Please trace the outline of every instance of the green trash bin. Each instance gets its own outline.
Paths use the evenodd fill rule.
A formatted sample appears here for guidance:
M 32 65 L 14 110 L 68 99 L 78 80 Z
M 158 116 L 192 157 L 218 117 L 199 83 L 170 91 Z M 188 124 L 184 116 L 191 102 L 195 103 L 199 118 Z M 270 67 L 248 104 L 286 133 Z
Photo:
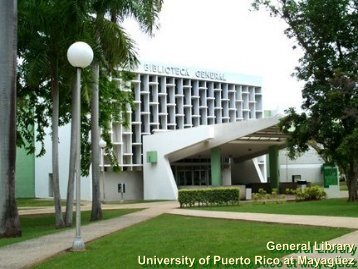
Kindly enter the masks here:
M 338 171 L 337 167 L 328 164 L 324 164 L 322 167 L 323 177 L 324 188 L 329 188 L 330 185 L 338 185 Z

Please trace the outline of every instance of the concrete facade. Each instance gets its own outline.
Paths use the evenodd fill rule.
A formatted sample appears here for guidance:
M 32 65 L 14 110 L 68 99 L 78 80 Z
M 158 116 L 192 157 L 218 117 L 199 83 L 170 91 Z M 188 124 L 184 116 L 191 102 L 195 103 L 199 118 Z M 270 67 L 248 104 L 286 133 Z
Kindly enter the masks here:
M 237 140 L 239 135 L 244 136 L 267 126 L 259 123 L 263 116 L 261 80 L 256 77 L 191 68 L 152 64 L 144 64 L 134 71 L 135 77 L 131 82 L 134 99 L 134 111 L 128 105 L 127 112 L 130 122 L 128 127 L 122 126 L 120 122 L 111 122 L 111 137 L 114 153 L 122 172 L 113 172 L 111 165 L 105 155 L 101 154 L 102 160 L 101 187 L 104 191 L 102 197 L 103 201 L 153 199 L 176 199 L 178 186 L 182 183 L 186 186 L 237 185 L 249 182 L 265 182 L 267 177 L 265 160 L 260 156 L 266 153 L 267 146 L 277 142 L 261 138 L 258 146 L 254 136 L 250 141 Z M 51 137 L 47 135 L 45 142 L 47 153 L 42 157 L 35 160 L 36 197 L 51 197 Z M 65 197 L 67 188 L 70 136 L 70 125 L 60 128 L 59 151 L 61 197 Z M 91 200 L 91 176 L 81 178 L 81 197 L 85 200 Z M 216 147 L 220 147 L 212 160 L 209 150 Z M 119 183 L 121 188 L 125 187 L 125 193 L 119 192 Z M 147 177 L 145 168 L 153 174 Z M 181 168 L 186 166 L 190 168 L 183 172 Z M 210 146 L 200 148 L 203 143 Z
M 223 185 L 224 175 L 226 185 L 230 182 L 231 166 L 223 174 L 220 167 L 224 165 L 221 154 L 214 154 L 215 158 L 205 157 L 208 161 L 198 168 L 198 161 L 201 157 L 194 154 L 198 152 L 187 152 L 180 150 L 187 145 L 188 141 L 195 141 L 199 143 L 208 136 L 209 128 L 198 128 L 204 126 L 258 119 L 263 117 L 261 80 L 257 77 L 211 71 L 196 68 L 180 67 L 158 64 L 142 64 L 135 72 L 135 78 L 131 81 L 134 97 L 134 111 L 128 106 L 127 111 L 131 124 L 125 128 L 119 123 L 113 121 L 111 127 L 113 149 L 119 165 L 126 174 L 113 174 L 113 178 L 117 178 L 117 182 L 132 176 L 134 182 L 139 182 L 138 189 L 144 188 L 144 199 L 175 199 L 178 185 L 183 182 L 186 186 L 201 185 Z M 145 173 L 142 181 L 136 179 L 139 172 L 143 170 L 147 158 L 154 158 L 151 153 L 161 155 L 161 149 L 182 152 L 166 160 L 161 159 L 154 165 L 161 166 L 166 170 L 165 176 L 167 181 L 162 180 L 163 174 L 159 173 L 147 180 Z M 174 141 L 161 141 L 151 148 L 146 148 L 145 140 L 155 134 L 159 135 L 163 132 L 172 132 L 172 136 L 180 136 Z M 266 178 L 264 161 L 256 162 L 260 168 L 254 171 L 260 174 L 255 176 L 263 180 Z M 196 128 L 196 134 L 191 133 L 182 144 L 181 139 L 185 132 L 177 131 L 192 128 Z M 111 172 L 111 166 L 104 157 L 104 167 Z M 183 172 L 180 168 L 185 165 L 190 168 Z M 175 169 L 178 173 L 172 173 Z M 181 176 L 183 180 L 178 180 Z
M 172 132 L 162 132 L 144 137 L 143 150 L 145 154 L 155 151 L 157 156 L 157 162 L 151 162 L 149 159 L 143 163 L 144 181 L 144 199 L 177 199 L 178 188 L 174 178 L 170 163 L 199 153 L 204 155 L 208 154 L 214 158 L 212 162 L 213 170 L 220 170 L 216 176 L 221 175 L 223 166 L 216 163 L 225 156 L 230 156 L 235 160 L 244 160 L 248 161 L 253 158 L 268 153 L 274 144 L 277 149 L 285 146 L 285 139 L 274 137 L 272 129 L 278 124 L 279 118 L 268 118 L 249 121 L 241 121 L 230 123 L 224 123 L 179 130 Z M 265 141 L 261 139 L 270 134 L 270 139 Z M 216 179 L 212 178 L 212 185 L 217 184 Z M 250 151 L 244 150 L 250 144 Z M 260 174 L 260 168 L 255 171 Z M 255 145 L 250 142 L 255 140 Z M 220 153 L 221 157 L 217 157 Z
M 320 157 L 314 149 L 310 149 L 310 150 L 301 156 L 294 160 L 290 160 L 287 155 L 287 150 L 281 150 L 279 154 L 280 176 L 281 182 L 293 182 L 294 179 L 297 183 L 298 178 L 299 179 L 316 184 L 322 184 L 323 180 L 322 170 L 322 166 L 324 163 L 323 159 Z
M 110 202 L 121 200 L 143 200 L 143 175 L 142 171 L 138 171 L 130 172 L 124 171 L 126 172 L 106 172 L 105 176 L 101 175 L 100 184 L 102 190 L 101 194 L 101 200 Z M 124 184 L 124 190 L 120 191 L 118 189 L 118 184 L 122 184 L 122 189 Z
M 128 105 L 127 112 L 130 122 L 129 127 L 124 127 L 118 122 L 111 122 L 111 138 L 114 152 L 122 172 L 114 172 L 110 163 L 101 152 L 101 169 L 106 171 L 101 173 L 102 201 L 154 199 L 175 199 L 179 187 L 189 188 L 194 186 L 205 187 L 215 185 L 232 186 L 241 186 L 252 183 L 265 183 L 269 178 L 276 186 L 278 182 L 292 182 L 292 176 L 300 176 L 300 179 L 313 183 L 322 183 L 321 169 L 323 162 L 313 150 L 294 161 L 289 160 L 282 150 L 279 154 L 271 147 L 271 162 L 261 155 L 268 153 L 267 148 L 279 144 L 280 149 L 284 139 L 272 125 L 260 133 L 259 129 L 265 127 L 259 123 L 263 118 L 263 93 L 260 79 L 256 77 L 191 68 L 157 64 L 143 64 L 134 71 L 135 77 L 131 83 L 134 99 L 134 111 Z M 24 158 L 22 151 L 18 152 L 18 166 L 22 168 L 17 170 L 17 196 L 22 197 L 35 197 L 47 198 L 52 196 L 51 172 L 51 129 L 46 129 L 47 135 L 45 139 L 46 155 L 35 160 L 34 155 Z M 67 189 L 70 136 L 70 124 L 60 128 L 59 148 L 60 176 L 60 185 L 61 197 L 65 198 Z M 82 177 L 81 184 L 82 200 L 92 200 L 91 177 Z M 125 193 L 119 192 L 118 184 L 125 188 Z M 276 113 L 270 112 L 264 116 L 269 118 Z M 233 123 L 238 123 L 237 127 L 229 131 Z M 154 175 L 147 176 L 142 167 Z M 272 171 L 279 163 L 279 170 Z M 216 148 L 211 141 L 217 141 Z M 257 134 L 255 138 L 250 131 Z M 237 134 L 243 135 L 240 139 Z
M 164 65 L 144 64 L 135 71 L 135 78 L 132 82 L 135 107 L 133 111 L 128 106 L 127 111 L 131 124 L 126 128 L 117 122 L 113 122 L 111 128 L 114 151 L 120 167 L 128 171 L 141 170 L 143 162 L 143 137 L 160 131 L 177 130 L 200 126 L 263 118 L 261 81 L 257 78 L 235 74 L 206 71 L 199 69 Z
M 266 182 L 267 178 L 262 176 L 266 174 L 262 173 L 257 172 L 260 168 L 258 164 L 258 160 L 254 159 L 253 161 L 249 160 L 241 162 L 242 163 L 233 164 L 231 169 L 232 173 L 232 184 L 235 185 L 241 184 L 258 183 L 262 183 Z
M 35 174 L 36 182 L 35 180 L 36 197 L 41 198 L 48 198 L 53 196 L 51 179 L 52 173 L 52 146 L 51 148 L 52 139 L 50 135 L 52 129 L 48 128 L 46 130 L 45 142 L 46 153 L 44 156 L 36 158 L 35 163 Z M 69 165 L 70 143 L 70 124 L 68 124 L 59 128 L 59 166 L 60 192 L 61 198 L 66 199 L 68 177 Z M 84 200 L 92 200 L 92 193 L 91 176 L 87 177 L 81 177 L 81 198 Z M 36 144 L 37 148 L 41 146 L 40 144 Z

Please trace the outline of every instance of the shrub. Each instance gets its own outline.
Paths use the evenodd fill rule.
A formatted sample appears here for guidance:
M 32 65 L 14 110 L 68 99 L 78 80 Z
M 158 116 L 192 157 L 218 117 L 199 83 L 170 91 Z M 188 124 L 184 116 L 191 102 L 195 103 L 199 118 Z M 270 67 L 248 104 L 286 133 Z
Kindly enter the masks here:
M 322 188 L 318 186 L 312 186 L 302 189 L 298 188 L 295 193 L 296 195 L 296 200 L 306 200 L 304 201 L 313 200 L 321 200 L 325 198 L 326 196 L 326 194 Z
M 209 188 L 207 189 L 185 189 L 179 190 L 178 196 L 178 200 L 180 204 L 180 207 L 186 207 L 184 206 L 192 207 L 196 205 L 199 206 L 203 205 L 208 206 L 228 204 L 238 204 L 240 196 L 240 188 Z
M 296 189 L 294 189 L 286 188 L 285 191 L 286 194 L 296 194 Z
M 262 188 L 259 188 L 257 193 L 252 194 L 252 197 L 254 201 L 256 201 L 266 199 L 270 199 L 271 197 L 271 195 L 266 193 L 268 192 Z
M 262 188 L 259 188 L 258 193 L 262 195 L 268 194 L 267 193 L 267 191 Z
M 286 202 L 286 196 L 284 195 L 280 195 L 278 194 L 278 190 L 277 188 L 273 188 L 271 194 L 268 194 L 265 189 L 261 189 L 257 190 L 260 192 L 252 194 L 252 198 L 255 203 L 263 204 L 272 203 L 282 203 Z
M 277 199 L 278 197 L 278 189 L 277 188 L 273 188 L 272 191 L 271 196 L 273 199 Z

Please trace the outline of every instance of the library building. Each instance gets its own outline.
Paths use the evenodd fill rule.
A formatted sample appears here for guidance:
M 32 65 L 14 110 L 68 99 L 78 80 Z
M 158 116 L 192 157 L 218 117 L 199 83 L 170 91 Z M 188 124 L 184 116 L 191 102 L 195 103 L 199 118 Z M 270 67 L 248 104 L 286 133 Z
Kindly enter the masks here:
M 144 64 L 135 71 L 135 78 L 132 82 L 135 106 L 133 110 L 128 109 L 131 124 L 125 129 L 120 123 L 112 122 L 112 140 L 115 154 L 122 169 L 120 173 L 113 172 L 105 157 L 103 162 L 105 173 L 102 177 L 105 199 L 114 200 L 118 197 L 118 187 L 125 199 L 176 199 L 178 188 L 186 188 L 214 186 L 240 186 L 242 195 L 246 195 L 245 186 L 251 183 L 267 182 L 268 177 L 274 184 L 278 184 L 278 150 L 285 146 L 285 138 L 276 128 L 278 117 L 265 118 L 262 105 L 263 94 L 260 79 L 256 77 L 191 68 L 153 64 Z M 270 155 L 270 176 L 266 171 L 266 154 Z
M 249 184 L 270 182 L 273 187 L 278 187 L 279 177 L 278 150 L 285 147 L 286 138 L 278 129 L 279 117 L 264 117 L 262 82 L 258 77 L 179 66 L 146 63 L 138 67 L 131 82 L 135 106 L 127 108 L 130 124 L 125 127 L 118 122 L 111 122 L 111 137 L 114 153 L 121 171 L 113 171 L 109 160 L 101 149 L 101 197 L 103 201 L 130 200 L 176 200 L 179 188 L 204 188 L 210 186 L 240 186 L 243 200 L 249 194 Z M 35 159 L 34 186 L 37 197 L 48 197 L 52 195 L 51 172 L 51 137 L 47 136 L 45 143 L 47 153 L 43 157 Z M 70 136 L 70 125 L 60 128 L 59 143 L 60 181 L 61 196 L 66 197 L 68 172 Z M 81 197 L 85 200 L 91 200 L 92 190 L 91 175 L 82 178 Z

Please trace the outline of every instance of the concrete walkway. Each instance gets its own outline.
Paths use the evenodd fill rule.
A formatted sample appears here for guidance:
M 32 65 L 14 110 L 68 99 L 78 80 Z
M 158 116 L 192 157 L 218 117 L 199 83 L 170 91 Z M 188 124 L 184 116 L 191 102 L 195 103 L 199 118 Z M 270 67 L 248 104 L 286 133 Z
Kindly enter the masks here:
M 148 208 L 170 204 L 174 206 L 172 208 L 179 207 L 179 203 L 175 201 L 161 201 L 160 202 L 156 202 L 134 203 L 122 203 L 106 204 L 102 204 L 102 210 L 117 209 L 140 208 Z M 20 207 L 19 210 L 19 214 L 22 215 L 30 215 L 39 214 L 54 213 L 54 207 L 52 206 L 45 206 L 41 207 Z M 91 202 L 85 201 L 86 202 L 81 202 L 81 211 L 90 211 L 91 209 Z M 74 206 L 74 211 L 75 209 L 75 204 Z
M 298 215 L 271 214 L 261 213 L 254 213 L 232 212 L 214 211 L 204 210 L 182 209 L 173 209 L 168 213 L 179 215 L 213 218 L 232 219 L 264 222 L 273 223 L 296 224 L 303 225 L 307 225 L 327 227 L 338 227 L 345 228 L 358 229 L 358 218 L 350 217 L 342 217 L 320 216 Z
M 6 246 L 0 248 L 0 269 L 10 269 L 27 268 L 58 253 L 71 248 L 75 233 L 75 229 L 70 229 L 65 231 L 52 234 Z M 85 243 L 125 228 L 130 226 L 158 216 L 178 206 L 178 202 L 160 202 L 158 203 L 154 203 L 130 205 L 117 205 L 120 206 L 125 206 L 125 208 L 143 208 L 150 206 L 149 208 L 141 211 L 125 215 L 120 217 L 102 221 L 87 225 L 82 227 L 82 237 Z M 117 207 L 116 205 L 110 208 Z
M 82 227 L 82 236 L 84 241 L 88 242 L 133 225 L 166 213 L 181 215 L 214 218 L 231 219 L 277 223 L 308 225 L 331 227 L 340 227 L 358 229 L 358 218 L 340 217 L 310 216 L 254 213 L 228 212 L 209 211 L 203 210 L 178 209 L 179 204 L 174 201 L 169 202 L 161 202 L 129 204 L 102 205 L 104 209 L 125 208 L 147 208 L 147 209 L 112 219 L 94 223 Z M 0 269 L 10 269 L 27 268 L 61 252 L 71 248 L 75 232 L 74 229 L 64 231 L 14 244 L 0 248 Z M 358 240 L 358 231 L 340 237 L 331 242 L 337 242 L 357 244 Z M 53 208 L 42 208 L 31 211 L 30 209 L 20 211 L 21 214 L 48 213 L 53 212 Z M 84 205 L 82 209 L 86 210 L 88 205 Z

